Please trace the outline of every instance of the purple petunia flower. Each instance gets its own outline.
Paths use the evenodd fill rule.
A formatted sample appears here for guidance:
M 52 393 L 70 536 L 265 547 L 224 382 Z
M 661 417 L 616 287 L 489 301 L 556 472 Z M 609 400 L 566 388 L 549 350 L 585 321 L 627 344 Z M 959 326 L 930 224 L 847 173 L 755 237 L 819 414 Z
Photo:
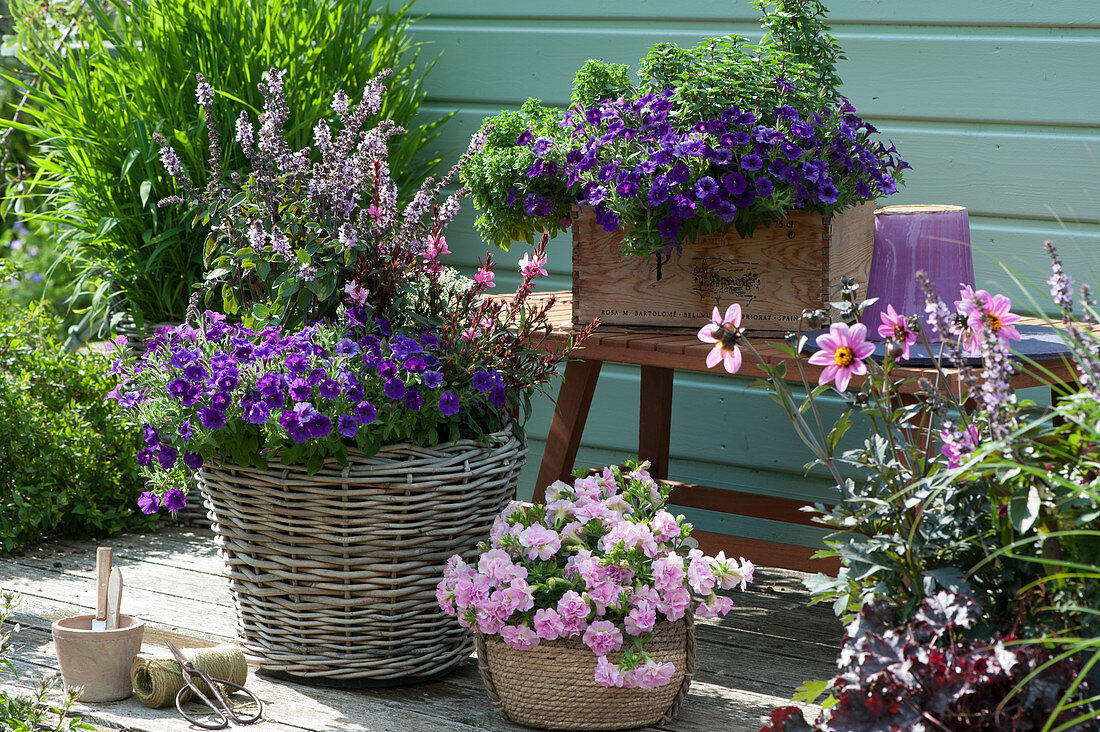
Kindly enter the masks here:
M 153 493 L 149 491 L 146 491 L 141 493 L 137 501 L 139 509 L 145 514 L 154 514 L 159 510 L 160 504 L 159 498 Z
M 422 373 L 427 367 L 426 362 L 418 356 L 413 356 L 405 360 L 404 365 L 405 370 L 411 373 Z
M 676 164 L 667 174 L 667 178 L 669 182 L 675 185 L 679 185 L 685 183 L 690 176 L 690 171 L 687 165 L 681 162 Z
M 553 145 L 552 140 L 544 137 L 541 137 L 536 140 L 532 146 L 532 151 L 536 157 L 540 157 L 540 158 L 550 151 Z
M 695 212 L 696 206 L 695 202 L 683 195 L 678 194 L 672 198 L 672 204 L 673 210 L 677 218 L 681 220 L 692 218 L 695 216 Z
M 414 388 L 410 388 L 406 393 L 404 399 L 405 405 L 409 410 L 414 411 L 420 410 L 423 404 L 423 399 L 418 389 Z
M 205 379 L 209 376 L 209 373 L 205 367 L 200 363 L 194 363 L 187 366 L 183 369 L 183 374 L 186 379 L 193 382 L 199 382 Z
M 361 424 L 369 424 L 375 421 L 377 414 L 377 408 L 369 402 L 363 401 L 356 406 L 354 412 L 356 417 Z
M 326 399 L 334 399 L 338 397 L 340 393 L 340 384 L 334 379 L 329 378 L 321 382 L 319 386 L 319 394 Z
M 800 138 L 807 139 L 813 137 L 814 130 L 812 125 L 803 121 L 797 121 L 792 123 L 790 128 L 792 135 Z
M 396 377 L 390 377 L 385 383 L 383 390 L 384 394 L 391 399 L 396 400 L 403 398 L 406 392 L 406 385 L 404 381 Z
M 143 440 L 146 445 L 152 447 L 156 447 L 160 442 L 160 435 L 158 430 L 147 424 L 143 426 Z
M 498 407 L 503 407 L 506 402 L 506 392 L 504 386 L 501 384 L 494 384 L 494 385 L 489 395 L 489 402 Z
M 359 429 L 360 423 L 355 417 L 348 415 L 339 415 L 337 422 L 337 430 L 340 435 L 349 438 L 354 438 L 357 434 Z
M 647 193 L 647 201 L 654 206 L 658 206 L 664 203 L 668 199 L 670 192 L 666 186 L 654 184 Z
M 180 489 L 173 488 L 166 491 L 163 502 L 163 505 L 169 510 L 174 512 L 182 510 L 186 505 L 186 498 L 184 493 Z
M 719 201 L 719 203 L 715 211 L 717 216 L 724 221 L 729 222 L 733 221 L 736 216 L 737 209 L 734 204 L 725 200 Z
M 662 219 L 658 226 L 660 234 L 666 239 L 673 240 L 678 236 L 681 224 L 679 220 L 673 217 Z
M 616 177 L 617 169 L 614 164 L 608 164 L 603 166 L 602 166 L 597 176 L 600 181 L 605 182 L 612 180 Z
M 200 454 L 186 450 L 183 454 L 183 463 L 189 468 L 193 470 L 199 469 L 203 465 L 203 460 Z
M 192 436 L 192 426 L 190 420 L 185 419 L 179 424 L 178 432 L 181 438 L 184 442 L 188 442 Z
M 834 184 L 830 180 L 826 179 L 825 181 L 819 184 L 816 193 L 818 199 L 823 203 L 829 204 L 834 203 L 838 200 L 839 192 Z
M 353 402 L 358 402 L 362 400 L 364 395 L 364 391 L 362 386 L 357 379 L 353 380 L 348 379 L 348 382 L 344 388 L 344 394 L 348 401 Z
M 751 154 L 744 156 L 741 160 L 741 169 L 748 171 L 756 171 L 761 169 L 763 165 L 763 162 L 760 156 L 755 154 Z
M 152 464 L 155 453 L 153 449 L 149 448 L 145 448 L 138 452 L 136 459 L 139 466 L 146 467 Z
M 460 411 L 460 401 L 458 396 L 450 391 L 446 391 L 441 394 L 439 402 L 439 408 L 441 413 L 446 416 L 452 416 L 456 414 Z
M 766 178 L 759 178 L 755 184 L 755 188 L 758 195 L 763 198 L 771 195 L 773 191 L 773 185 L 770 179 Z
M 218 429 L 225 425 L 226 421 L 225 412 L 211 407 L 203 407 L 198 410 L 198 417 L 203 427 L 210 429 Z
M 704 176 L 697 181 L 694 187 L 694 191 L 697 197 L 701 200 L 718 192 L 718 185 L 711 176 Z
M 211 407 L 220 411 L 224 411 L 232 404 L 232 398 L 230 392 L 220 391 L 215 393 L 211 399 Z
M 745 191 L 748 185 L 746 178 L 742 174 L 734 172 L 728 175 L 723 179 L 723 184 L 728 192 L 732 195 L 740 195 Z
M 441 371 L 437 370 L 428 370 L 423 373 L 423 382 L 426 387 L 430 389 L 435 389 L 440 387 L 443 382 L 443 375 Z
M 288 371 L 292 373 L 299 373 L 305 371 L 309 368 L 309 357 L 300 353 L 292 353 L 285 356 L 284 364 Z
M 531 144 L 533 139 L 533 135 L 530 129 L 524 129 L 517 138 L 516 143 L 517 146 L 525 147 Z
M 170 358 L 170 363 L 174 368 L 182 369 L 196 361 L 199 357 L 199 352 L 196 350 L 184 349 L 174 352 Z
M 313 389 L 306 379 L 296 378 L 290 381 L 288 390 L 292 398 L 297 402 L 305 401 L 309 399 Z
M 156 455 L 156 460 L 163 469 L 167 470 L 172 468 L 176 463 L 178 456 L 178 452 L 173 446 L 162 444 L 158 449 Z
M 246 397 L 241 403 L 242 411 L 242 419 L 251 424 L 264 424 L 268 419 L 270 415 L 270 406 L 263 400 L 254 398 L 250 399 Z
M 219 390 L 226 391 L 231 391 L 237 387 L 239 383 L 239 370 L 234 366 L 230 366 L 225 368 L 217 374 L 216 385 Z
M 309 372 L 306 378 L 306 382 L 311 386 L 315 386 L 321 383 L 327 376 L 325 369 L 321 368 L 315 368 Z
M 336 346 L 335 350 L 338 355 L 347 356 L 359 355 L 361 349 L 358 343 L 348 338 L 343 338 Z
M 606 199 L 607 193 L 606 188 L 595 182 L 589 182 L 586 186 L 587 191 L 585 195 L 589 204 L 593 206 L 597 205 Z
M 637 195 L 638 191 L 637 183 L 629 180 L 625 180 L 616 187 L 616 193 L 623 198 L 631 198 Z
M 484 393 L 490 390 L 493 385 L 492 377 L 485 370 L 479 370 L 474 375 L 472 381 L 473 387 L 479 392 Z

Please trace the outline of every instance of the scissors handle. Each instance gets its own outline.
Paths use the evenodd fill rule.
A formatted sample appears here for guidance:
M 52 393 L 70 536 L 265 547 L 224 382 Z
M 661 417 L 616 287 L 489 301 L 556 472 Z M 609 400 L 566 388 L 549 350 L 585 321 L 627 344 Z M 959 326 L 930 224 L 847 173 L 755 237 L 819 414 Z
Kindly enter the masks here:
M 176 708 L 188 722 L 205 729 L 223 729 L 229 726 L 230 720 L 237 725 L 246 725 L 254 723 L 261 719 L 263 712 L 262 702 L 255 693 L 240 685 L 210 677 L 202 673 L 203 680 L 212 691 L 220 706 L 210 699 L 193 684 L 180 689 L 176 697 Z M 199 720 L 187 714 L 182 708 L 183 696 L 189 690 L 205 704 L 217 718 L 217 722 Z M 244 694 L 257 706 L 255 712 L 247 716 L 239 715 L 225 696 L 220 687 L 225 687 Z

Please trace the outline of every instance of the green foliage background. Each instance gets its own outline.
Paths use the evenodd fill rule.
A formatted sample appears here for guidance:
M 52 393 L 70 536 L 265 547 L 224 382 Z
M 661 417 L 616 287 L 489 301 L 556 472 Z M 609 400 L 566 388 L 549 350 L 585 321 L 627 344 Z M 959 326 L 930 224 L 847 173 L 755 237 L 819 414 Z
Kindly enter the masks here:
M 194 96 L 195 72 L 201 72 L 220 94 L 215 105 L 258 112 L 263 103 L 256 85 L 273 65 L 287 71 L 291 143 L 297 147 L 311 143 L 313 121 L 330 113 L 331 94 L 341 88 L 354 98 L 368 79 L 387 67 L 395 70 L 381 115 L 407 126 L 423 97 L 422 78 L 432 64 L 418 64 L 419 49 L 409 40 L 407 7 L 373 7 L 370 0 L 212 0 L 200 3 L 165 0 L 88 0 L 89 18 L 68 38 L 54 27 L 37 27 L 50 15 L 37 13 L 40 3 L 23 1 L 14 7 L 22 43 L 20 58 L 33 76 L 8 76 L 17 89 L 31 90 L 26 122 L 8 122 L 38 146 L 31 160 L 38 173 L 7 203 L 13 211 L 34 206 L 36 219 L 58 225 L 59 237 L 80 274 L 78 287 L 95 293 L 98 305 L 119 296 L 138 323 L 183 318 L 192 285 L 202 277 L 205 231 L 193 229 L 186 210 L 158 207 L 157 202 L 175 191 L 160 163 L 150 135 L 157 130 L 173 141 L 195 183 L 206 183 L 207 138 Z M 418 156 L 442 120 L 435 120 L 413 129 L 395 141 L 390 162 L 400 185 L 419 180 L 438 160 Z M 220 131 L 226 168 L 233 171 L 247 166 L 233 136 L 234 116 L 224 115 Z
M 24 310 L 5 297 L 0 297 L 0 555 L 19 551 L 50 532 L 73 538 L 91 538 L 115 534 L 127 529 L 151 529 L 155 518 L 134 513 L 142 482 L 135 459 L 141 440 L 135 427 L 123 421 L 115 402 L 103 399 L 114 381 L 108 374 L 110 358 L 96 353 L 68 353 L 57 335 L 58 318 L 37 303 Z

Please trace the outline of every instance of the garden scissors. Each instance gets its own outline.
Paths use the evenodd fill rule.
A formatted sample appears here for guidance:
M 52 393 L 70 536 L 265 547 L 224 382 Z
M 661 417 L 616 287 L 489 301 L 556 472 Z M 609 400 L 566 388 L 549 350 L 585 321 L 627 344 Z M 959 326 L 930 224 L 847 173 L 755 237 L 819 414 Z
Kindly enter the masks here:
M 187 685 L 176 694 L 176 706 L 181 715 L 191 724 L 207 729 L 226 729 L 231 721 L 237 725 L 247 725 L 259 721 L 263 711 L 262 702 L 254 693 L 239 685 L 213 678 L 186 659 L 170 641 L 166 641 L 166 645 L 180 665 L 183 678 Z M 218 722 L 203 721 L 188 715 L 182 708 L 183 695 L 189 690 L 213 711 Z M 231 692 L 238 691 L 248 696 L 256 706 L 256 711 L 246 716 L 238 715 L 221 689 L 228 688 Z M 205 694 L 196 683 L 196 678 L 203 683 L 213 694 L 220 707 Z

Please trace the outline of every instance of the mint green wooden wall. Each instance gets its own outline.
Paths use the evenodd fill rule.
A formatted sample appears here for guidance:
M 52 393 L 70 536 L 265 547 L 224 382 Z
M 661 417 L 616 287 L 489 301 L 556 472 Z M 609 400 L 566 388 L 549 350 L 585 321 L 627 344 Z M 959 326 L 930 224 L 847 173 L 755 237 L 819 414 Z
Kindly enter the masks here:
M 1047 275 L 1042 240 L 1055 239 L 1076 279 L 1092 281 L 1100 244 L 1100 86 L 1100 0 L 832 0 L 830 20 L 848 59 L 840 68 L 845 94 L 897 147 L 912 166 L 903 189 L 889 203 L 954 203 L 969 207 L 978 283 L 1020 297 L 998 260 L 1041 287 Z M 458 111 L 440 139 L 441 150 L 461 150 L 485 117 L 533 96 L 554 104 L 566 104 L 574 72 L 588 57 L 633 64 L 654 41 L 692 44 L 701 38 L 735 32 L 757 40 L 760 30 L 747 0 L 417 0 L 413 12 L 428 14 L 416 25 L 415 38 L 428 44 L 427 55 L 442 55 L 429 80 L 429 111 Z M 830 488 L 821 480 L 802 476 L 807 455 L 769 397 L 736 378 L 685 374 L 676 376 L 671 471 L 676 479 L 805 499 L 827 498 Z M 636 450 L 638 402 L 637 369 L 606 367 L 600 380 L 578 463 L 591 467 L 619 460 Z M 816 531 L 697 512 L 693 518 L 701 528 L 812 543 Z M 447 236 L 459 264 L 473 265 L 486 248 L 472 228 L 473 211 L 466 209 Z M 544 399 L 529 425 L 531 454 L 520 492 L 530 492 L 553 406 Z M 549 290 L 570 287 L 570 243 L 566 234 L 551 242 Z M 517 246 L 500 263 L 513 263 L 524 250 Z

